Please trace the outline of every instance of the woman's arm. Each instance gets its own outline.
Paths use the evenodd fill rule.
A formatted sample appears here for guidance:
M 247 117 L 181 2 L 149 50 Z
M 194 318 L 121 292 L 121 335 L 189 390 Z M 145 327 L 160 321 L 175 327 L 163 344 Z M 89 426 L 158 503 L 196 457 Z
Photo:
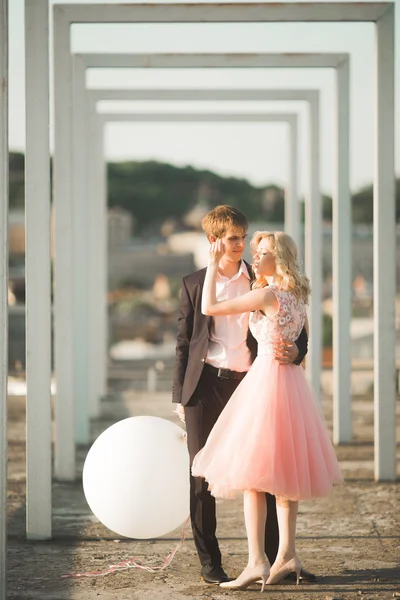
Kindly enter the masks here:
M 202 310 L 203 314 L 211 316 L 217 316 L 250 312 L 256 310 L 263 310 L 271 306 L 275 306 L 277 302 L 275 295 L 266 287 L 261 289 L 254 290 L 230 300 L 218 302 L 216 296 L 216 280 L 218 269 L 219 260 L 224 255 L 224 248 L 221 240 L 211 243 L 209 264 L 207 270 L 203 289 L 202 302 Z

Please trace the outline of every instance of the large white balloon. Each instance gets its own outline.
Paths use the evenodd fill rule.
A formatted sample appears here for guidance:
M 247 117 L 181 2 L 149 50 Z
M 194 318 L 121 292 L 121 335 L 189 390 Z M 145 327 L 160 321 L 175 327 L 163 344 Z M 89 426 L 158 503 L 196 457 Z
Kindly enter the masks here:
M 118 534 L 132 538 L 145 539 L 162 536 L 180 526 L 189 514 L 189 459 L 183 430 L 173 423 L 165 419 L 149 416 L 140 416 L 124 419 L 111 426 L 98 437 L 90 449 L 85 462 L 83 472 L 83 486 L 86 499 L 95 516 L 107 527 Z

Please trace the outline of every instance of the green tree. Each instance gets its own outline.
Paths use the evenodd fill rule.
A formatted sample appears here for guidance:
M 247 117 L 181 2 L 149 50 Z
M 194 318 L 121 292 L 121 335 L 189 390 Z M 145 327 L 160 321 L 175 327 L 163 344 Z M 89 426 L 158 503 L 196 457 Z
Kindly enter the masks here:
M 370 185 L 363 188 L 352 197 L 352 203 L 353 223 L 360 223 L 371 224 L 373 221 L 373 186 Z M 400 179 L 398 178 L 395 183 L 395 216 L 396 222 L 400 222 Z
M 134 215 L 139 231 L 153 223 L 161 223 L 168 218 L 180 219 L 201 199 L 211 207 L 221 204 L 230 204 L 242 210 L 252 220 L 262 219 L 263 215 L 261 203 L 262 189 L 252 186 L 247 180 L 232 178 L 225 178 L 206 170 L 198 170 L 191 167 L 178 167 L 153 161 L 139 163 L 132 162 L 116 163 L 109 163 L 108 168 L 108 187 L 109 191 L 108 200 L 109 206 L 119 206 L 131 212 Z

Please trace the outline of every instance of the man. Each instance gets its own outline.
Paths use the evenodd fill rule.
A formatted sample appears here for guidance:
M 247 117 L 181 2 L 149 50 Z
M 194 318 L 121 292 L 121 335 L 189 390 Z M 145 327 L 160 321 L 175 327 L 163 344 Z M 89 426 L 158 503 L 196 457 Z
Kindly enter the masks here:
M 232 315 L 212 318 L 201 314 L 201 301 L 206 269 L 202 269 L 183 278 L 178 323 L 178 330 L 173 390 L 173 402 L 178 404 L 177 411 L 181 419 L 186 422 L 187 439 L 191 468 L 194 457 L 203 447 L 212 428 L 229 399 L 249 369 L 257 354 L 257 343 L 248 329 L 248 314 Z M 223 300 L 249 292 L 252 275 L 250 266 L 242 259 L 248 227 L 247 218 L 238 210 L 228 205 L 221 205 L 208 212 L 203 219 L 202 226 L 210 243 L 218 239 L 223 239 L 226 251 L 220 262 L 217 283 L 217 299 Z M 201 577 L 207 584 L 218 584 L 229 580 L 222 567 L 221 555 L 216 536 L 216 512 L 215 499 L 209 494 L 207 481 L 190 475 L 190 514 L 195 545 L 202 566 Z M 266 493 L 267 509 L 266 536 L 266 553 L 271 565 L 274 561 L 278 550 L 279 536 L 276 514 L 275 497 Z M 283 342 L 276 352 L 276 358 L 283 364 L 293 363 L 300 364 L 307 351 L 307 335 L 304 329 L 295 344 Z M 310 574 L 303 572 L 303 578 L 315 578 Z

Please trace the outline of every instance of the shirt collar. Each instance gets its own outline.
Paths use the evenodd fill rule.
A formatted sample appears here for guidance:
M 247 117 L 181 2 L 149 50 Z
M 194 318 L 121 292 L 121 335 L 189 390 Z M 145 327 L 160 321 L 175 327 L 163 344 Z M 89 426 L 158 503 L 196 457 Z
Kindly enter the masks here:
M 241 263 L 238 273 L 238 278 L 242 272 L 246 277 L 246 278 L 250 280 L 250 277 L 247 266 L 243 259 L 242 258 Z

